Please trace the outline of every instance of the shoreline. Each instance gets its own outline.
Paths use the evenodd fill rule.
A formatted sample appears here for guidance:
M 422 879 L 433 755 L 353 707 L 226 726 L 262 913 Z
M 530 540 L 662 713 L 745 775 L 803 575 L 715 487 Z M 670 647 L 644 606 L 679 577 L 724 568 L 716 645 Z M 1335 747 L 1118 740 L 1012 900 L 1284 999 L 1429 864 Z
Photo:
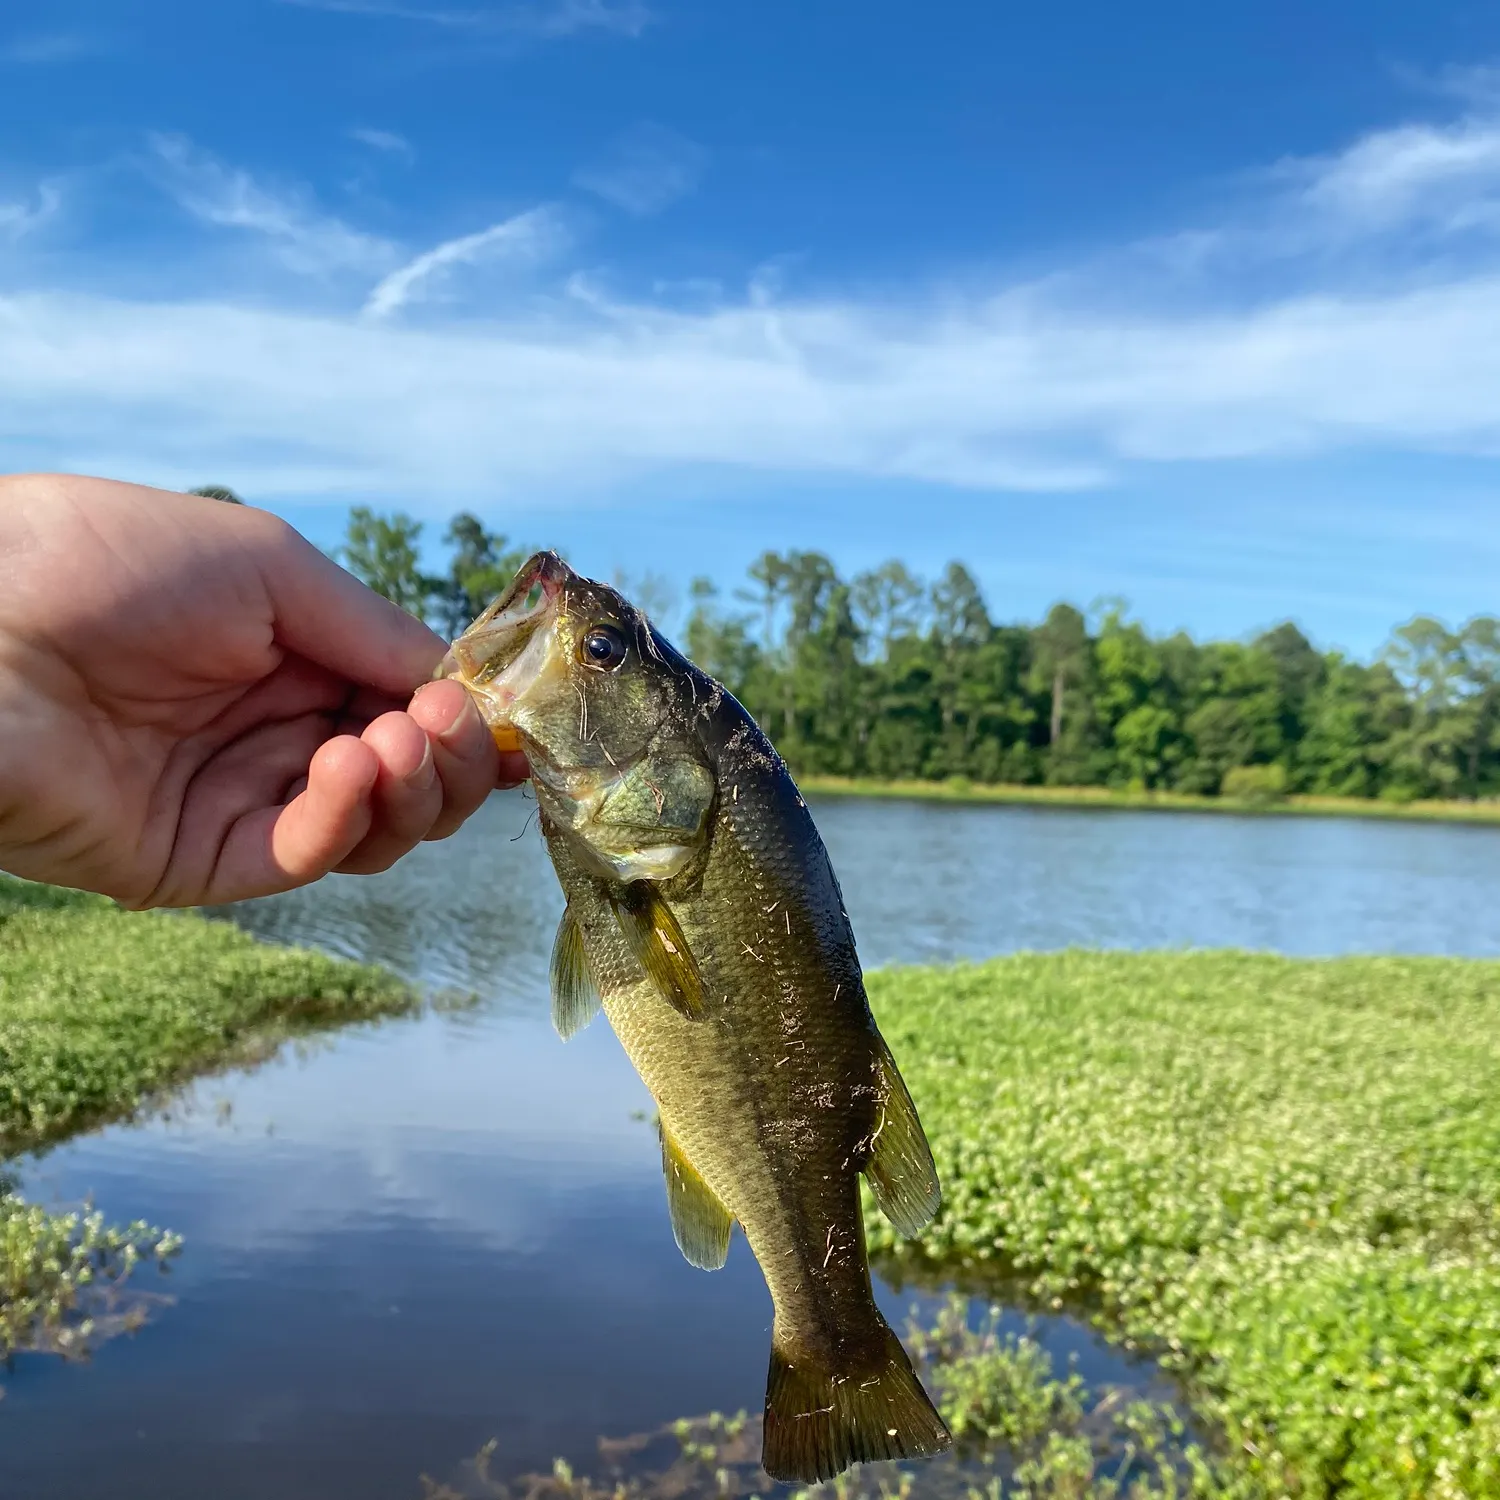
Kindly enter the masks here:
M 134 1271 L 167 1264 L 181 1247 L 177 1235 L 138 1221 L 117 1225 L 90 1206 L 62 1211 L 29 1202 L 15 1175 L 15 1163 L 85 1131 L 135 1117 L 191 1080 L 273 1055 L 286 1041 L 352 1024 L 412 1013 L 421 1005 L 417 992 L 382 970 L 304 949 L 260 943 L 232 926 L 192 912 L 130 912 L 104 898 L 0 877 L 0 1363 L 22 1350 L 77 1356 L 105 1337 L 140 1326 L 146 1304 L 119 1292 Z
M 1238 816 L 1335 817 L 1500 826 L 1500 801 L 1420 800 L 1404 803 L 1349 797 L 1297 794 L 1266 801 L 1172 792 L 1114 790 L 1101 787 L 1062 787 L 911 780 L 888 780 L 812 775 L 796 778 L 799 788 L 807 795 L 894 800 L 934 801 L 965 805 L 1033 806 L 1114 811 L 1199 812 Z

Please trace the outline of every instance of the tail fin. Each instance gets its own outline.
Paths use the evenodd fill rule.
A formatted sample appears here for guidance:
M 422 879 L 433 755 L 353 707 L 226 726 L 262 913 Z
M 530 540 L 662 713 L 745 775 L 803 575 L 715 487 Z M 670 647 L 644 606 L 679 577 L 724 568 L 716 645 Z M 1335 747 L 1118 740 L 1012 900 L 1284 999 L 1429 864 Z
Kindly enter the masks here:
M 938 1453 L 951 1446 L 950 1434 L 917 1378 L 897 1336 L 886 1327 L 884 1363 L 875 1370 L 843 1375 L 800 1360 L 791 1364 L 773 1339 L 766 1401 L 762 1465 L 774 1479 L 810 1483 L 830 1479 L 855 1462 L 909 1458 Z

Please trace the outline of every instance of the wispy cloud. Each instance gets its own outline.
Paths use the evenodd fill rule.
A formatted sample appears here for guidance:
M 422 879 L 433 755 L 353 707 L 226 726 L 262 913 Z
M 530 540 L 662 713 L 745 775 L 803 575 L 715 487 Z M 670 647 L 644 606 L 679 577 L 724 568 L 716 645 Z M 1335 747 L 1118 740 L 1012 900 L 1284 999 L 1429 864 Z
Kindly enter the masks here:
M 356 126 L 348 131 L 350 138 L 375 150 L 410 161 L 415 159 L 415 150 L 409 141 L 401 134 L 388 130 Z
M 1500 443 L 1500 275 L 1387 296 L 1291 297 L 1241 315 L 1128 317 L 1014 295 L 962 307 L 884 308 L 812 301 L 766 309 L 740 304 L 693 316 L 622 305 L 600 322 L 489 321 L 427 328 L 239 307 L 39 296 L 0 299 L 0 410 L 12 435 L 19 427 L 68 464 L 94 461 L 90 443 L 131 455 L 130 473 L 152 472 L 191 438 L 268 493 L 291 451 L 305 487 L 358 485 L 375 494 L 479 495 L 526 487 L 555 489 L 688 465 L 915 479 L 983 489 L 1072 489 L 1105 482 L 1129 465 L 1376 449 L 1497 455 Z
M 100 38 L 82 31 L 54 31 L 21 35 L 0 45 L 0 62 L 22 65 L 44 65 L 64 63 L 102 50 Z
M 539 3 L 479 8 L 454 8 L 403 3 L 403 0 L 279 0 L 283 4 L 335 13 L 390 18 L 494 35 L 527 35 L 543 38 L 562 37 L 591 30 L 637 36 L 653 21 L 653 14 L 638 0 L 543 0 Z
M 0 237 L 17 240 L 37 229 L 57 214 L 62 202 L 61 189 L 54 183 L 42 183 L 38 189 L 34 203 L 0 201 Z
M 435 282 L 456 267 L 499 261 L 527 265 L 558 251 L 567 236 L 554 210 L 543 207 L 520 214 L 475 233 L 448 241 L 426 251 L 385 277 L 372 292 L 365 306 L 366 315 L 379 320 L 428 293 Z
M 621 136 L 599 162 L 574 174 L 574 184 L 633 215 L 642 216 L 653 214 L 694 190 L 706 165 L 707 154 L 700 145 L 677 133 L 659 125 L 641 124 Z
M 1371 132 L 1335 152 L 1284 159 L 1246 178 L 1244 199 L 1215 223 L 1199 224 L 1129 247 L 1128 255 L 1213 286 L 1213 279 L 1252 273 L 1255 278 L 1301 276 L 1305 282 L 1340 286 L 1374 274 L 1396 279 L 1441 252 L 1449 273 L 1490 265 L 1500 233 L 1500 98 L 1445 122 L 1414 122 Z
M 460 269 L 533 267 L 565 240 L 553 210 L 537 210 L 412 256 L 170 140 L 157 150 L 176 198 L 205 222 L 254 231 L 303 263 L 366 273 L 365 316 L 223 296 L 216 304 L 178 299 L 166 274 L 155 302 L 39 290 L 0 299 L 0 436 L 20 460 L 141 474 L 173 470 L 186 454 L 267 494 L 358 488 L 369 495 L 432 495 L 434 505 L 521 489 L 541 494 L 697 466 L 927 481 L 984 490 L 1077 488 L 1109 483 L 1140 465 L 1363 452 L 1500 456 L 1500 239 L 1470 234 L 1457 255 L 1447 225 L 1478 218 L 1500 189 L 1491 141 L 1500 126 L 1475 115 L 1370 134 L 1342 151 L 1281 165 L 1261 179 L 1262 203 L 1190 230 L 1206 246 L 1190 285 L 1175 267 L 1135 292 L 1116 273 L 1139 249 L 1122 245 L 1114 261 L 1028 283 L 848 296 L 798 294 L 794 276 L 757 276 L 742 294 L 673 307 L 617 294 L 562 260 L 551 298 L 489 279 L 458 300 Z M 1242 260 L 1263 259 L 1247 279 Z
M 1367 135 L 1339 154 L 1286 164 L 1283 172 L 1300 186 L 1300 202 L 1324 220 L 1351 234 L 1369 234 L 1422 225 L 1448 230 L 1462 230 L 1483 223 L 1495 224 L 1500 201 L 1500 118 L 1475 115 L 1447 125 L 1412 124 Z
M 271 242 L 284 265 L 302 274 L 320 274 L 341 270 L 379 273 L 391 264 L 397 252 L 387 240 L 355 229 L 336 218 L 319 212 L 305 194 L 268 188 L 243 170 L 229 167 L 180 136 L 158 135 L 151 137 L 151 168 L 158 181 L 184 210 L 207 225 L 259 234 Z

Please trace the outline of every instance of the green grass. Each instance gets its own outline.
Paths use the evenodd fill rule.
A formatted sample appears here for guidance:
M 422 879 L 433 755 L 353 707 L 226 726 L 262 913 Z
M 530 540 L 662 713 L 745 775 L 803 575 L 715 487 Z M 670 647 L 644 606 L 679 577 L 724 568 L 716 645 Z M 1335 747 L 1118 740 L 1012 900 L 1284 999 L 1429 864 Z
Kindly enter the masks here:
M 263 946 L 228 925 L 190 914 L 124 912 L 106 900 L 0 878 L 0 1159 L 38 1148 L 94 1123 L 130 1116 L 155 1097 L 196 1074 L 265 1054 L 290 1036 L 411 1008 L 414 994 L 385 972 L 301 950 Z M 142 1258 L 160 1259 L 175 1250 L 175 1239 L 141 1223 L 113 1230 L 96 1215 L 53 1215 L 24 1203 L 0 1181 L 0 1356 L 24 1345 L 63 1348 L 89 1332 L 87 1310 Z
M 814 775 L 798 777 L 799 787 L 809 795 L 925 800 L 970 804 L 1028 805 L 1115 810 L 1145 810 L 1293 816 L 1330 816 L 1487 824 L 1500 824 L 1500 800 L 1419 800 L 1404 802 L 1354 797 L 1294 795 L 1261 799 L 1097 787 L 1066 787 L 976 783 L 959 776 L 940 781 L 867 779 Z
M 938 970 L 898 969 L 870 975 L 871 998 L 921 1110 L 946 1188 L 943 1212 L 917 1245 L 903 1247 L 872 1212 L 871 1244 L 919 1271 L 1011 1288 L 1039 1306 L 1084 1308 L 1115 1336 L 1158 1353 L 1185 1381 L 1198 1414 L 1224 1439 L 1213 1493 L 1471 1500 L 1500 1492 L 1500 963 L 1386 958 L 1309 962 L 1233 953 L 1097 954 L 1074 952 Z

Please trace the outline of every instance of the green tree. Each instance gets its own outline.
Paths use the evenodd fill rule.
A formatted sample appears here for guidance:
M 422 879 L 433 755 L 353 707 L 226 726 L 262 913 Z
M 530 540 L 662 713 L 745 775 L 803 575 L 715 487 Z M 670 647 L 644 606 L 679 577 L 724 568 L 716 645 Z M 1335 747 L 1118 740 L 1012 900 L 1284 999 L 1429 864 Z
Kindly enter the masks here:
M 1152 788 L 1165 784 L 1183 755 L 1183 746 L 1172 680 L 1168 675 L 1161 651 L 1138 622 L 1126 620 L 1124 601 L 1111 601 L 1105 606 L 1095 647 L 1096 706 L 1116 753 L 1110 779 L 1117 783 Z
M 1479 796 L 1493 774 L 1496 751 L 1500 746 L 1500 621 L 1488 616 L 1476 616 L 1465 623 L 1459 633 L 1462 662 L 1462 682 L 1466 711 L 1465 742 L 1467 791 L 1470 798 Z
M 185 492 L 191 495 L 214 499 L 227 503 L 244 504 L 242 498 L 232 489 L 226 486 L 210 484 L 193 488 Z
M 425 618 L 426 606 L 435 583 L 421 572 L 418 545 L 423 525 L 400 511 L 386 518 L 361 505 L 350 510 L 345 542 L 337 555 L 345 567 L 369 587 L 412 615 Z
M 1394 630 L 1381 658 L 1404 690 L 1411 709 L 1408 725 L 1391 740 L 1386 794 L 1404 797 L 1454 796 L 1462 789 L 1465 743 L 1472 735 L 1463 704 L 1466 674 L 1462 639 L 1433 617 L 1418 616 Z
M 816 551 L 765 551 L 754 561 L 747 588 L 735 591 L 753 610 L 728 614 L 709 580 L 693 579 L 685 628 L 688 655 L 727 685 L 767 729 L 795 769 L 892 777 L 966 777 L 987 781 L 1128 785 L 1269 797 L 1287 790 L 1398 798 L 1500 794 L 1500 619 L 1477 615 L 1455 631 L 1425 615 L 1405 623 L 1369 665 L 1315 649 L 1295 624 L 1284 623 L 1248 642 L 1197 642 L 1183 632 L 1153 637 L 1118 599 L 1098 601 L 1087 620 L 1073 605 L 1059 602 L 1037 626 L 995 624 L 972 573 L 955 561 L 927 591 L 903 563 L 893 559 L 844 582 L 830 558 Z M 446 571 L 436 579 L 422 574 L 417 521 L 353 510 L 342 558 L 360 577 L 398 603 L 457 633 L 507 585 L 523 555 L 467 512 L 455 517 L 445 533 Z M 657 619 L 676 605 L 670 584 L 648 573 L 615 582 Z
M 892 559 L 871 570 L 856 575 L 850 587 L 850 606 L 866 647 L 877 659 L 884 659 L 897 638 L 915 634 L 920 626 L 925 590 L 921 581 L 899 560 Z
M 1273 664 L 1280 706 L 1279 711 L 1284 757 L 1289 769 L 1289 785 L 1298 786 L 1302 775 L 1298 748 L 1305 733 L 1312 700 L 1325 681 L 1326 661 L 1294 623 L 1284 622 L 1256 639 L 1253 647 L 1268 656 Z
M 1233 770 L 1280 762 L 1284 748 L 1282 699 L 1275 657 L 1258 644 L 1219 643 L 1197 648 L 1192 695 L 1195 704 L 1182 724 L 1189 744 L 1175 782 L 1180 789 L 1213 795 L 1220 791 L 1225 777 Z
M 991 624 L 982 593 L 976 581 L 961 562 L 952 561 L 930 591 L 934 636 L 949 652 L 982 643 L 988 636 Z
M 748 576 L 756 588 L 737 591 L 737 597 L 754 604 L 759 608 L 762 620 L 760 646 L 764 653 L 772 653 L 778 645 L 778 619 L 780 608 L 786 596 L 790 580 L 788 562 L 778 553 L 769 550 L 762 553 L 748 569 Z
M 1173 762 L 1177 746 L 1176 721 L 1168 709 L 1147 701 L 1130 709 L 1113 727 L 1121 778 L 1126 784 L 1150 789 L 1162 785 Z
M 678 596 L 676 588 L 665 575 L 650 569 L 632 572 L 617 568 L 611 580 L 613 586 L 651 620 L 654 626 L 666 630 L 677 608 Z
M 481 521 L 470 513 L 460 512 L 450 520 L 443 541 L 451 550 L 448 568 L 444 575 L 427 581 L 434 627 L 451 639 L 460 633 L 506 588 L 529 554 L 523 549 L 512 547 L 504 535 L 488 531 Z
M 722 683 L 742 702 L 748 701 L 750 685 L 758 667 L 761 654 L 744 618 L 723 616 L 717 608 L 718 589 L 710 579 L 697 576 L 690 585 L 691 610 L 686 627 L 686 647 L 689 658 Z
M 1053 605 L 1042 625 L 1033 634 L 1033 674 L 1050 692 L 1048 743 L 1055 759 L 1062 738 L 1066 691 L 1083 679 L 1087 670 L 1089 643 L 1086 621 L 1080 611 L 1065 602 Z

